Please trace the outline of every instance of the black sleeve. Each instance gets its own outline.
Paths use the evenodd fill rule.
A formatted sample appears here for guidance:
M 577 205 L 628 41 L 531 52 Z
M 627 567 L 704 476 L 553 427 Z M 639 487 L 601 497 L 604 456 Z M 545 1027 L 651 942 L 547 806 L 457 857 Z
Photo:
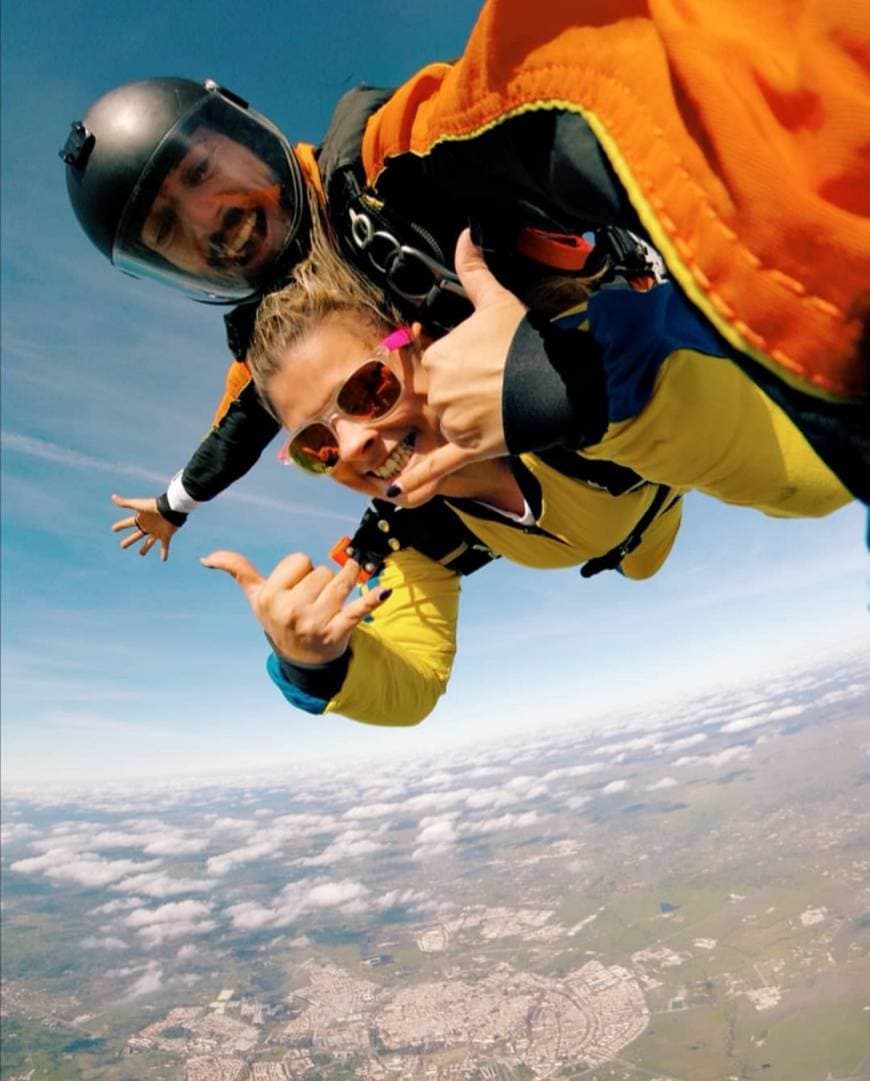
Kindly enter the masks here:
M 248 383 L 219 422 L 202 441 L 183 470 L 182 481 L 185 490 L 194 501 L 201 502 L 207 501 L 218 495 L 246 473 L 256 462 L 265 448 L 280 429 L 280 425 L 263 406 L 252 383 Z
M 590 333 L 560 329 L 534 313 L 528 313 L 515 332 L 507 358 L 502 396 L 502 410 L 507 447 L 511 454 L 540 450 L 558 445 L 579 448 L 598 442 L 606 430 L 608 419 L 606 386 L 600 348 Z
M 334 697 L 342 687 L 352 655 L 349 647 L 340 657 L 320 665 L 300 665 L 274 650 L 281 673 L 287 681 L 305 694 L 328 701 Z M 270 639 L 270 645 L 275 649 Z

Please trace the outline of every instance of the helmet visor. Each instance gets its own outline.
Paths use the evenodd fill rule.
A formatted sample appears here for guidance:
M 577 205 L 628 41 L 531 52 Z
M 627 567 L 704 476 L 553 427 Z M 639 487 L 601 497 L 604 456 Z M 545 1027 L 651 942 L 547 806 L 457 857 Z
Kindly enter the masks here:
M 299 229 L 304 197 L 301 175 L 291 149 L 278 131 L 266 120 L 213 92 L 206 96 L 167 133 L 148 162 L 122 214 L 113 249 L 113 262 L 122 270 L 137 277 L 152 277 L 200 299 L 213 302 L 237 302 L 257 293 L 273 274 L 277 263 Z

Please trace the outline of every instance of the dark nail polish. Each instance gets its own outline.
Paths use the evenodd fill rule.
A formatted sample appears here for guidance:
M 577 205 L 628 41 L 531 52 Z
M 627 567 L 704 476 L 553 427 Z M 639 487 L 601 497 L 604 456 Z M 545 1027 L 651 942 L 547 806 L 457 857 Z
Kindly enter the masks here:
M 385 588 L 380 591 L 379 596 L 379 600 L 383 601 L 387 600 L 393 591 L 391 588 Z
M 393 484 L 388 487 L 385 494 L 386 494 L 387 498 L 394 498 L 401 494 L 401 489 L 399 485 Z

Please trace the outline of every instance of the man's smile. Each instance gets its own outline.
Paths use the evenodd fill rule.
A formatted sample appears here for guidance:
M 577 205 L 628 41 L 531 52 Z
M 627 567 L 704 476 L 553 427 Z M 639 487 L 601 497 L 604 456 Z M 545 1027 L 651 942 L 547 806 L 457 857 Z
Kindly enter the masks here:
M 212 235 L 209 244 L 209 264 L 215 267 L 235 266 L 240 267 L 250 263 L 258 253 L 266 237 L 267 225 L 265 210 L 259 206 L 246 209 L 232 208 L 225 213 L 221 232 Z

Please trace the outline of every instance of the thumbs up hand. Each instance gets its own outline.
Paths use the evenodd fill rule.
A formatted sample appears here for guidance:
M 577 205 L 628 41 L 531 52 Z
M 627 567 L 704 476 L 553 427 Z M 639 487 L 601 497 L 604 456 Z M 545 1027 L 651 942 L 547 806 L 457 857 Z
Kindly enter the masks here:
M 404 506 L 416 506 L 432 497 L 444 477 L 473 461 L 504 456 L 507 452 L 502 417 L 502 390 L 506 360 L 513 337 L 526 312 L 525 306 L 492 275 L 466 229 L 458 239 L 455 257 L 456 272 L 475 309 L 474 313 L 445 336 L 432 344 L 423 354 L 422 363 L 428 374 L 428 403 L 438 416 L 442 432 L 449 442 L 403 473 L 401 483 L 388 490 L 387 495 Z

